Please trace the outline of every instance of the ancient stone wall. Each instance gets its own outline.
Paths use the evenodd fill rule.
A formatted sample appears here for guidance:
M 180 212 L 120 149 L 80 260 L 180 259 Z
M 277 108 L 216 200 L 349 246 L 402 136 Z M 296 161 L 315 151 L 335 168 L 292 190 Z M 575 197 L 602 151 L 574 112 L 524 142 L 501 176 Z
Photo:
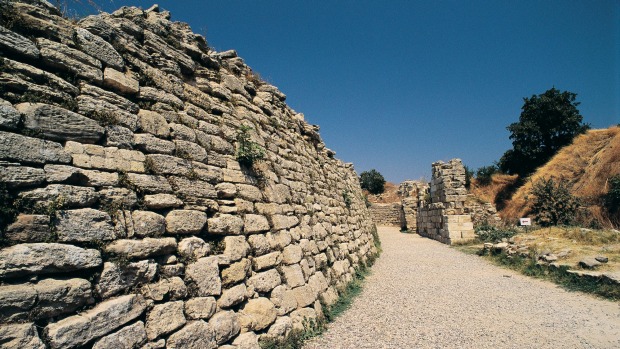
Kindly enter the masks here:
M 418 211 L 417 226 L 419 234 L 447 244 L 457 241 L 467 240 L 475 238 L 471 217 L 465 210 L 465 202 L 467 198 L 467 191 L 465 187 L 465 169 L 460 159 L 452 159 L 448 163 L 438 162 L 432 164 L 432 177 L 430 189 L 431 202 L 422 204 Z
M 12 348 L 165 348 L 257 348 L 258 337 L 280 337 L 321 314 L 321 304 L 333 304 L 341 288 L 354 277 L 355 269 L 376 255 L 372 233 L 374 228 L 353 167 L 333 158 L 314 127 L 285 104 L 286 96 L 275 87 L 260 80 L 234 51 L 216 53 L 184 23 L 170 22 L 170 14 L 153 7 L 147 11 L 130 7 L 71 22 L 45 1 L 0 2 L 0 229 L 0 344 Z M 242 150 L 250 158 L 241 165 L 236 156 L 241 139 L 250 146 Z
M 369 208 L 370 213 L 373 221 L 376 225 L 381 226 L 391 226 L 404 227 L 404 217 L 403 206 L 398 203 L 383 204 L 379 203 L 373 203 Z
M 417 220 L 418 210 L 425 198 L 429 193 L 429 188 L 428 184 L 420 181 L 404 181 L 399 186 L 399 195 L 401 198 L 404 220 L 404 227 L 409 230 L 415 232 L 417 231 Z

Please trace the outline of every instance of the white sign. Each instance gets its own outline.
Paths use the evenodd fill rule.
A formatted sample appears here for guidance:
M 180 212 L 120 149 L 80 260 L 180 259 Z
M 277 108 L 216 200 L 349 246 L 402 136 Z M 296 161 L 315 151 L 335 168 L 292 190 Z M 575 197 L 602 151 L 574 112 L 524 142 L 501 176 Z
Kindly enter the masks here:
M 531 218 L 520 218 L 520 225 L 523 226 L 531 226 Z

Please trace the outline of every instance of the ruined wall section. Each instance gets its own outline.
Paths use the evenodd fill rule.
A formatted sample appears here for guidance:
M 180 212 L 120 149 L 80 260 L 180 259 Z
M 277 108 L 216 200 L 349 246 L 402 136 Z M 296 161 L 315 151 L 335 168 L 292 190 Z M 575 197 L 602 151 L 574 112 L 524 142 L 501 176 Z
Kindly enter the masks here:
M 470 214 L 466 212 L 465 205 L 467 198 L 467 191 L 465 187 L 465 169 L 460 159 L 452 159 L 448 163 L 438 162 L 432 164 L 432 177 L 430 189 L 430 203 L 424 201 L 418 212 L 417 222 L 419 234 L 447 244 L 457 241 L 473 239 L 475 235 Z
M 106 348 L 119 346 L 152 348 L 229 347 L 257 348 L 258 337 L 280 337 L 321 314 L 321 303 L 333 304 L 341 288 L 352 279 L 356 268 L 375 257 L 372 223 L 353 167 L 336 159 L 319 138 L 318 127 L 307 124 L 302 117 L 285 104 L 286 96 L 273 86 L 261 81 L 234 51 L 216 53 L 184 23 L 170 22 L 170 14 L 154 7 L 146 11 L 125 7 L 111 14 L 92 15 L 75 23 L 66 19 L 46 1 L 0 2 L 0 226 L 2 230 L 0 250 L 0 344 L 17 348 Z M 265 159 L 244 167 L 235 159 L 241 126 L 249 126 L 251 140 L 265 150 Z
M 404 220 L 404 226 L 408 231 L 417 232 L 417 219 L 419 207 L 421 206 L 427 195 L 429 195 L 429 188 L 428 184 L 420 181 L 404 181 L 399 186 L 399 195 L 401 198 Z
M 378 203 L 373 203 L 369 208 L 370 213 L 373 221 L 377 226 L 395 226 L 400 228 L 404 228 L 404 217 L 403 206 L 398 203 L 390 203 L 386 204 Z

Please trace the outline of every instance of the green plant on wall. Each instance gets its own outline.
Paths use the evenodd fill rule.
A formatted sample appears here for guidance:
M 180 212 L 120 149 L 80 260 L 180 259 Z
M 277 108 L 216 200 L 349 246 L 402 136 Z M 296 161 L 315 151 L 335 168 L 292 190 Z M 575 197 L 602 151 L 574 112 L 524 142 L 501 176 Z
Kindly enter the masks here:
M 251 166 L 257 161 L 262 160 L 265 155 L 265 150 L 259 145 L 251 140 L 250 133 L 252 128 L 246 125 L 242 125 L 239 129 L 237 133 L 237 149 L 236 158 L 242 165 Z

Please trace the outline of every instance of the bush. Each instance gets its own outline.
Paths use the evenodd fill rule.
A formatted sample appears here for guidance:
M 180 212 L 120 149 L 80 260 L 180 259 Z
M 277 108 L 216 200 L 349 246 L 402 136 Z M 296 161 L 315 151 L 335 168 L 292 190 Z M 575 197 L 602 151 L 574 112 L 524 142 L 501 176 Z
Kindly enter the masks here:
M 531 192 L 535 197 L 531 212 L 535 215 L 535 222 L 544 227 L 554 225 L 562 224 L 567 225 L 572 223 L 580 206 L 579 200 L 571 194 L 566 181 L 564 180 L 554 181 L 552 177 L 548 180 L 542 178 L 533 185 Z
M 250 126 L 242 125 L 239 129 L 237 135 L 237 148 L 236 159 L 243 165 L 252 166 L 255 161 L 262 160 L 265 155 L 265 150 L 259 145 L 251 140 L 249 132 L 253 129 Z
M 464 167 L 465 171 L 465 186 L 469 191 L 471 184 L 471 178 L 473 177 L 474 173 L 474 172 L 472 169 L 465 165 Z
M 505 238 L 508 239 L 517 234 L 518 232 L 514 230 L 508 229 L 500 229 L 494 226 L 490 225 L 485 222 L 485 223 L 475 228 L 476 235 L 477 235 L 479 240 L 483 242 L 491 242 L 493 243 L 501 241 Z
M 380 194 L 384 192 L 384 187 L 386 182 L 383 176 L 379 172 L 374 169 L 362 172 L 360 176 L 360 180 L 361 188 L 367 190 L 373 194 Z
M 608 192 L 604 195 L 604 203 L 605 207 L 609 213 L 613 215 L 620 211 L 620 175 L 615 175 L 608 180 L 609 188 Z
M 492 179 L 492 175 L 498 172 L 498 167 L 495 165 L 491 165 L 487 166 L 484 166 L 477 169 L 476 174 L 476 179 L 480 185 L 485 185 L 485 186 L 490 184 Z

